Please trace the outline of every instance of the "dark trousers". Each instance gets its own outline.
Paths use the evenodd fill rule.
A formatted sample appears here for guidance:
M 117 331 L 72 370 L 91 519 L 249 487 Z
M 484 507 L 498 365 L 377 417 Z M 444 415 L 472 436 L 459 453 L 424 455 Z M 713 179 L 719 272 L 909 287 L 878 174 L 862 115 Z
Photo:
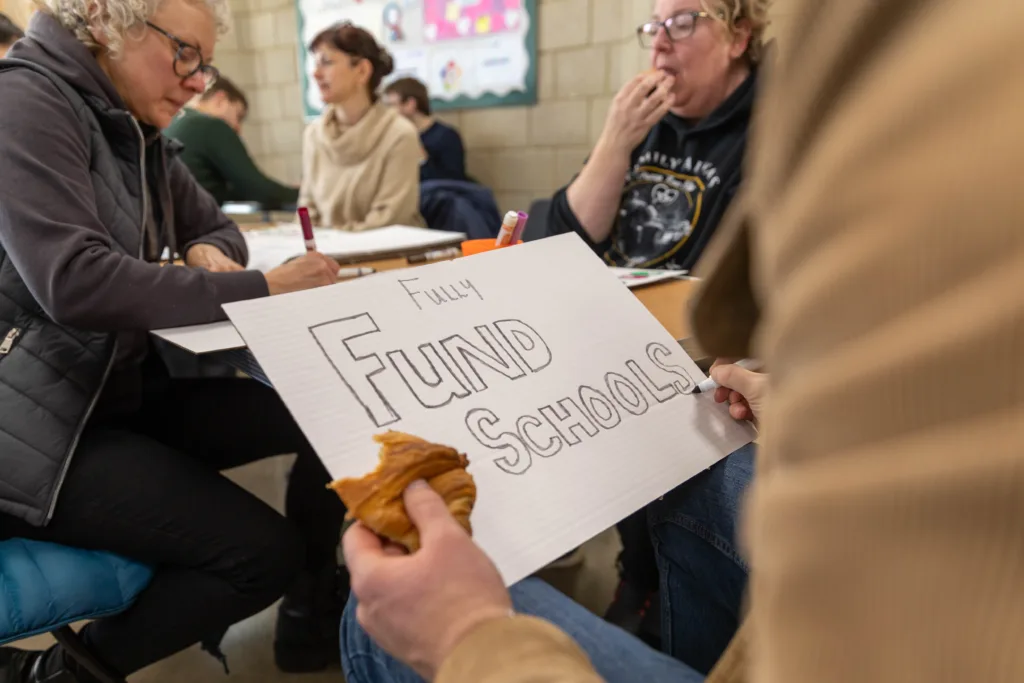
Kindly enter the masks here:
M 648 522 L 648 508 L 644 507 L 616 524 L 623 547 L 618 559 L 620 579 L 634 587 L 639 593 L 646 594 L 659 590 L 659 573 Z
M 330 478 L 275 391 L 252 380 L 228 378 L 165 379 L 149 384 L 140 412 L 90 425 L 85 429 L 66 476 L 51 523 L 41 529 L 0 514 L 0 537 L 24 537 L 84 548 L 108 550 L 156 566 L 153 580 L 131 608 L 119 615 L 89 624 L 82 633 L 85 643 L 102 661 L 125 676 L 187 647 L 263 609 L 283 595 L 302 569 L 314 571 L 335 560 L 344 510 L 335 493 L 324 488 Z M 295 452 L 299 455 L 288 481 L 286 518 L 221 475 L 220 471 L 271 456 Z

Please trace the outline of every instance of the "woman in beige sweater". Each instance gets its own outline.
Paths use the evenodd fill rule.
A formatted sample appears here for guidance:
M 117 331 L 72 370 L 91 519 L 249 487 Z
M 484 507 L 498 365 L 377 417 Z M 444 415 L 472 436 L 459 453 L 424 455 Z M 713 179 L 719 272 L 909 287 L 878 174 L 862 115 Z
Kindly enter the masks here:
M 419 168 L 425 157 L 415 127 L 397 112 L 379 101 L 377 91 L 382 79 L 393 70 L 392 58 L 367 31 L 345 22 L 324 30 L 313 39 L 310 48 L 316 59 L 314 75 L 325 104 L 323 115 L 306 129 L 303 147 L 303 177 L 298 204 L 308 208 L 315 224 L 350 231 L 360 231 L 398 224 L 423 227 L 425 223 L 419 212 Z

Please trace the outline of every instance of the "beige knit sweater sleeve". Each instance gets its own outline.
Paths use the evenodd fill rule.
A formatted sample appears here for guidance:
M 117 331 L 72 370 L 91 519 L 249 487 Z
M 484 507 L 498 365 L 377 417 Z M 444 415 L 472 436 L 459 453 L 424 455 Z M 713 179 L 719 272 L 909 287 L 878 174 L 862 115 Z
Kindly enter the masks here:
M 518 616 L 513 618 L 484 624 L 469 634 L 448 658 L 435 679 L 435 683 L 603 683 L 592 667 L 587 656 L 570 637 L 548 622 L 530 617 Z
M 781 45 L 776 80 L 765 90 L 748 179 L 754 280 L 763 312 L 754 352 L 771 367 L 772 399 L 762 420 L 763 446 L 744 517 L 751 570 L 751 683 L 942 683 L 958 681 L 1022 683 L 1024 676 L 1024 64 L 1020 43 L 1024 4 L 1021 0 L 798 0 L 789 4 L 795 23 Z

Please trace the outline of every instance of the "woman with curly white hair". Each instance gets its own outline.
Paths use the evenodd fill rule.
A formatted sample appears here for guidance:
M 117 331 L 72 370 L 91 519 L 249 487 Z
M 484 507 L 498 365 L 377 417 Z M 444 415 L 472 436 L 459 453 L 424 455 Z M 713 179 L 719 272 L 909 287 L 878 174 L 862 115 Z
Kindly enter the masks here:
M 224 320 L 222 304 L 331 284 L 336 279 L 337 263 L 315 252 L 266 273 L 244 270 L 247 254 L 242 235 L 176 157 L 177 148 L 159 132 L 217 76 L 211 62 L 225 10 L 223 0 L 45 0 L 22 39 L 0 65 L 0 355 L 0 537 L 22 537 L 114 552 L 155 566 L 155 577 L 133 606 L 122 614 L 88 624 L 81 635 L 87 647 L 116 674 L 125 676 L 208 637 L 262 609 L 289 591 L 279 618 L 277 661 L 290 669 L 323 667 L 338 656 L 334 632 L 340 612 L 335 554 L 344 510 L 325 485 L 329 476 L 274 391 L 252 380 L 229 378 L 173 379 L 151 348 L 148 330 Z M 220 475 L 219 471 L 271 455 L 298 452 L 289 481 L 285 518 Z M 90 681 L 56 646 L 41 654 L 5 649 L 0 653 L 3 681 Z M 183 257 L 186 267 L 160 265 L 164 249 Z

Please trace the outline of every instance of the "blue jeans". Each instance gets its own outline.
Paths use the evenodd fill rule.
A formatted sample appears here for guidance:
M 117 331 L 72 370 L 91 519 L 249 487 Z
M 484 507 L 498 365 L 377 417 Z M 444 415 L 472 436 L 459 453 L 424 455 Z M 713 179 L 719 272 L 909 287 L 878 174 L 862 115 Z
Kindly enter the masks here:
M 743 496 L 754 475 L 755 445 L 749 444 L 731 454 L 708 470 L 692 478 L 649 506 L 648 517 L 660 578 L 662 646 L 667 653 L 705 674 L 713 667 L 730 642 L 740 623 L 743 597 L 747 585 L 748 568 L 737 549 L 738 516 Z
M 648 517 L 660 575 L 663 645 L 672 657 L 656 652 L 638 639 L 605 622 L 538 579 L 528 579 L 513 587 L 511 592 L 516 611 L 546 619 L 568 633 L 582 647 L 607 683 L 628 681 L 693 683 L 703 681 L 738 629 L 748 570 L 736 547 L 738 515 L 745 490 L 753 477 L 756 448 L 752 443 L 731 454 L 711 468 L 689 480 L 649 506 Z M 354 599 L 349 601 L 341 626 L 342 661 L 347 683 L 413 683 L 422 679 L 376 646 L 355 621 Z
M 652 649 L 638 639 L 607 623 L 539 579 L 530 578 L 512 587 L 511 594 L 516 612 L 542 618 L 554 624 L 570 635 L 583 649 L 600 675 L 609 683 L 700 683 L 706 678 L 682 663 Z M 421 683 L 422 679 L 409 668 L 384 652 L 355 621 L 355 599 L 350 599 L 341 622 L 342 665 L 346 683 Z

